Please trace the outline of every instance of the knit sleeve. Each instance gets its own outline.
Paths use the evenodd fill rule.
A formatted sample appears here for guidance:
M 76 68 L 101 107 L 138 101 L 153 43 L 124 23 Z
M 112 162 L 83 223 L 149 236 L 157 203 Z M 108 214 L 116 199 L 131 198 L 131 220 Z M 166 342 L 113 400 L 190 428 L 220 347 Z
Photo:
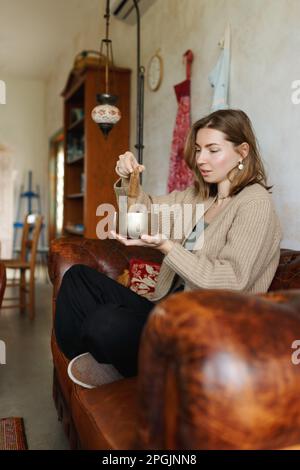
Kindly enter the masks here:
M 203 253 L 192 253 L 176 243 L 164 259 L 165 263 L 170 267 L 190 285 L 195 288 L 245 290 L 253 284 L 269 260 L 270 253 L 274 244 L 274 237 L 278 237 L 278 251 L 280 243 L 280 235 L 277 225 L 277 217 L 273 208 L 272 203 L 269 199 L 257 199 L 249 202 L 240 208 L 227 234 L 227 242 L 215 258 L 209 257 Z

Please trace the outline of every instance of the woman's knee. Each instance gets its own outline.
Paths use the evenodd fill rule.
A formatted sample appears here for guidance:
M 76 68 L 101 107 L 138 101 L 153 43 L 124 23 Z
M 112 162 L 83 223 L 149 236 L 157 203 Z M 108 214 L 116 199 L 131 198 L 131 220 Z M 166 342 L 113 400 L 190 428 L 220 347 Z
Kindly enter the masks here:
M 70 279 L 74 279 L 85 278 L 85 279 L 90 275 L 97 273 L 97 275 L 101 277 L 102 276 L 106 277 L 104 273 L 99 272 L 95 269 L 83 264 L 74 264 L 65 272 L 63 277 L 63 281 L 67 281 Z
M 64 273 L 63 280 L 64 281 L 68 280 L 69 278 L 78 277 L 78 275 L 81 275 L 85 270 L 86 266 L 82 264 L 74 264 Z
M 64 273 L 61 284 L 61 288 L 68 288 L 66 287 L 71 286 L 73 287 L 77 285 L 77 284 L 81 282 L 81 279 L 86 278 L 88 271 L 89 268 L 85 265 L 81 264 L 74 264 Z
M 63 314 L 70 316 L 71 312 L 70 304 L 74 299 L 76 297 L 76 293 L 80 291 L 80 287 L 82 274 L 83 270 L 86 267 L 83 265 L 73 265 L 64 273 L 58 293 L 56 301 L 56 308 L 57 314 L 60 318 L 61 311 L 63 311 Z

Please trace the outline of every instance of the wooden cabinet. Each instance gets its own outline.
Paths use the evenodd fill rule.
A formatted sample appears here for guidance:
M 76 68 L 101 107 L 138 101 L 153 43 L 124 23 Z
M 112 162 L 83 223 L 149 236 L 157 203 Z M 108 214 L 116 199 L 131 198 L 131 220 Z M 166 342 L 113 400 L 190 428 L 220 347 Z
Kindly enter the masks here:
M 104 68 L 90 65 L 77 72 L 72 71 L 62 94 L 64 98 L 65 171 L 64 176 L 64 214 L 63 231 L 64 235 L 73 234 L 90 238 L 96 238 L 96 226 L 100 219 L 96 214 L 97 207 L 103 203 L 109 203 L 117 207 L 113 187 L 114 183 L 118 178 L 115 172 L 115 167 L 118 156 L 129 148 L 130 98 L 130 70 L 114 67 L 110 72 L 111 82 L 110 93 L 118 96 L 117 105 L 121 112 L 122 118 L 113 128 L 106 139 L 97 125 L 91 118 L 91 111 L 97 105 L 96 94 L 105 92 L 105 73 Z

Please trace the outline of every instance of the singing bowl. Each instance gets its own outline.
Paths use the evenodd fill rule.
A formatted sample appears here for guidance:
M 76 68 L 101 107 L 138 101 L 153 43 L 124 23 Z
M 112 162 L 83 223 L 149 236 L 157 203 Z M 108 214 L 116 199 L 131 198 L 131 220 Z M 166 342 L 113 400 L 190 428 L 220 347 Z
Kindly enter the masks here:
M 139 239 L 143 234 L 154 235 L 158 234 L 158 215 L 148 212 L 116 212 L 114 218 L 114 228 L 117 233 L 131 239 Z

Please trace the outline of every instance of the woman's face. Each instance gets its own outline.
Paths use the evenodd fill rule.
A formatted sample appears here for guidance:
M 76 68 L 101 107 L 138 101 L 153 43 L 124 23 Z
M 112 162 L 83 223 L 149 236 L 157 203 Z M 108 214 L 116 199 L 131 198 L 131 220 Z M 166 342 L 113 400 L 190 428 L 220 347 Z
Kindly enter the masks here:
M 241 154 L 237 152 L 232 143 L 225 139 L 225 135 L 221 131 L 209 128 L 202 128 L 196 133 L 195 154 L 196 164 L 200 171 L 204 180 L 208 183 L 219 183 L 227 179 L 228 172 L 238 165 L 239 160 L 241 160 Z

